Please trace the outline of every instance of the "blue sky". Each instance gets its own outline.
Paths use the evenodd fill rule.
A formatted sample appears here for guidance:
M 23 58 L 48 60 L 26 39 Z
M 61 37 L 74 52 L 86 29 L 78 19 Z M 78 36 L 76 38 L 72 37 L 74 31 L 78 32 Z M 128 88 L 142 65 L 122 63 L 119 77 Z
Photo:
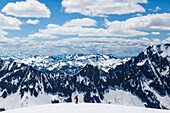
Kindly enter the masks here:
M 89 54 L 93 53 L 112 54 L 116 56 L 132 56 L 136 55 L 149 45 L 164 43 L 170 42 L 170 0 L 99 0 L 0 0 L 0 51 L 2 55 L 56 55 L 67 54 L 82 53 Z

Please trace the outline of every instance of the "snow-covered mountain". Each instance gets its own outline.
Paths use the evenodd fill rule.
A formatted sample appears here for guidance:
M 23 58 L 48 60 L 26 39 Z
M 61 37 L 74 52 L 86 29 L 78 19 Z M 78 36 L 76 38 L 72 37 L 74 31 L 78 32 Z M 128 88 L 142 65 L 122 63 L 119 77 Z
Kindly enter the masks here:
M 24 64 L 18 63 L 11 61 L 6 61 L 0 60 L 0 107 L 7 109 L 36 105 L 41 104 L 55 103 L 72 102 L 74 101 L 74 96 L 78 94 L 79 96 L 79 102 L 82 103 L 86 102 L 89 103 L 106 103 L 113 104 L 130 105 L 144 107 L 157 108 L 162 109 L 166 109 L 170 108 L 170 69 L 169 71 L 170 63 L 170 44 L 162 44 L 164 45 L 151 46 L 146 49 L 133 59 L 129 60 L 122 64 L 108 70 L 108 72 L 102 73 L 98 67 L 90 64 L 87 64 L 83 67 L 77 73 L 72 76 L 62 72 L 56 73 L 42 72 L 30 66 Z
M 170 108 L 170 57 L 170 44 L 161 44 L 163 45 L 151 46 L 149 47 L 139 54 L 138 56 L 122 65 L 117 66 L 115 69 L 110 69 L 109 72 L 108 76 L 110 76 L 109 79 L 110 84 L 112 84 L 112 86 L 118 86 L 129 92 L 130 92 L 138 97 L 144 102 L 146 107 L 153 107 L 162 108 L 167 107 L 165 108 Z
M 144 108 L 128 106 L 116 105 L 98 104 L 92 104 L 88 103 L 84 104 L 72 104 L 69 103 L 65 104 L 61 104 L 49 105 L 51 104 L 37 106 L 24 108 L 12 110 L 6 111 L 2 113 L 48 113 L 46 112 L 53 113 L 114 113 L 112 112 L 117 113 L 169 113 L 170 111 L 168 110 L 162 110 L 154 109 Z
M 87 64 L 90 64 L 94 66 L 98 66 L 98 67 L 102 72 L 106 72 L 111 68 L 117 67 L 116 66 L 126 62 L 127 61 L 131 59 L 129 58 L 119 58 L 115 57 L 112 55 L 94 54 L 73 54 L 75 55 L 57 56 L 23 56 L 25 57 L 17 56 L 10 57 L 6 56 L 1 56 L 0 58 L 3 60 L 7 60 L 14 61 L 19 63 L 23 63 L 27 65 L 29 65 L 38 70 L 42 72 L 48 72 L 53 73 L 64 72 L 67 74 L 72 75 L 76 74 L 79 70 Z

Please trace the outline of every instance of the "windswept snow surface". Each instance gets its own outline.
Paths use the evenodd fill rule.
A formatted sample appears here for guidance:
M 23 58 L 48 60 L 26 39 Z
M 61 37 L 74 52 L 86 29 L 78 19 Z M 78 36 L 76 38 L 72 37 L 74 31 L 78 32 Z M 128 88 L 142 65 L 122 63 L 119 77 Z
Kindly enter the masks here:
M 2 113 L 170 113 L 170 110 L 162 110 L 156 109 L 144 108 L 136 107 L 126 106 L 118 105 L 100 104 L 88 104 L 90 103 L 82 104 L 78 104 L 64 103 L 66 104 L 62 104 L 44 105 L 37 106 L 31 107 L 17 109 L 11 110 L 9 110 Z

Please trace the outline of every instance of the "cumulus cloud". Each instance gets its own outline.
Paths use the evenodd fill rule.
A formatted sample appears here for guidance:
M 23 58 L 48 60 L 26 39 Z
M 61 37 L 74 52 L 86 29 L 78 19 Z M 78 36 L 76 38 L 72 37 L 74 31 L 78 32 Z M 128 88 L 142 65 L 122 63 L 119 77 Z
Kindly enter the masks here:
M 149 33 L 141 32 L 133 30 L 130 31 L 126 29 L 125 30 L 121 29 L 120 31 L 120 26 L 115 26 L 115 28 L 111 28 L 110 26 L 110 29 L 107 25 L 108 28 L 107 29 L 99 28 L 93 28 L 92 25 L 93 27 L 96 23 L 96 21 L 91 19 L 88 19 L 92 21 L 87 24 L 83 23 L 85 22 L 84 19 L 74 19 L 72 22 L 72 20 L 68 22 L 67 22 L 61 26 L 54 24 L 48 24 L 46 28 L 47 29 L 40 29 L 38 33 L 41 34 L 48 34 L 53 35 L 57 34 L 62 35 L 68 35 L 85 36 L 123 36 L 121 37 L 130 36 L 142 35 L 146 35 Z M 34 36 L 33 34 L 32 36 Z M 88 27 L 89 26 L 91 27 Z
M 112 28 L 115 24 L 118 28 L 118 26 L 121 26 L 121 28 L 135 29 L 142 30 L 170 30 L 170 23 L 168 22 L 170 19 L 170 13 L 166 13 L 162 14 L 149 14 L 145 16 L 137 17 L 128 19 L 125 21 L 119 21 L 107 22 L 106 25 L 110 27 L 111 26 Z
M 68 21 L 62 26 L 66 26 L 70 27 L 75 26 L 79 27 L 84 26 L 96 26 L 97 25 L 97 21 L 89 18 L 84 18 L 80 19 L 74 19 L 70 21 Z
M 85 36 L 109 36 L 124 37 L 143 36 L 151 34 L 147 31 L 158 30 L 170 30 L 170 22 L 169 24 L 170 17 L 170 13 L 165 13 L 163 14 L 149 14 L 145 16 L 136 17 L 128 19 L 124 21 L 113 21 L 111 22 L 107 20 L 105 20 L 105 27 L 107 28 L 97 28 L 92 26 L 96 26 L 96 21 L 92 19 L 88 18 L 78 19 L 74 19 L 70 21 L 68 21 L 64 24 L 61 26 L 54 24 L 48 24 L 46 28 L 47 29 L 41 29 L 39 30 L 39 34 L 61 35 L 66 35 Z M 155 35 L 155 32 L 152 33 L 150 33 Z
M 7 32 L 0 30 L 0 38 L 1 38 L 8 34 Z
M 8 15 L 12 15 L 18 17 L 34 17 L 41 18 L 39 17 L 49 18 L 51 14 L 50 10 L 47 8 L 45 4 L 38 2 L 40 1 L 34 0 L 25 0 L 27 1 L 23 1 L 14 3 L 8 3 L 1 11 L 7 14 Z
M 160 10 L 162 9 L 158 6 L 157 6 L 154 11 L 157 12 L 159 10 Z
M 138 16 L 139 17 L 143 15 L 141 14 L 136 14 L 136 16 Z
M 108 14 L 126 14 L 138 12 L 145 12 L 145 9 L 140 5 L 137 3 L 145 3 L 145 4 L 149 1 L 145 0 L 62 0 L 62 5 L 66 13 L 78 13 L 89 16 L 106 16 Z
M 101 35 L 105 36 L 107 34 L 101 34 L 105 32 L 105 30 L 103 29 L 92 28 L 94 25 L 95 27 L 97 23 L 96 20 L 95 20 L 88 18 L 83 18 L 81 19 L 77 18 L 79 19 L 74 19 L 66 22 L 66 23 L 61 26 L 54 24 L 48 24 L 46 28 L 47 29 L 40 29 L 38 34 L 48 34 L 52 35 L 56 34 L 63 35 L 71 35 L 86 36 L 94 36 L 98 35 L 101 36 Z M 30 35 L 33 36 L 35 35 Z
M 31 24 L 35 25 L 39 23 L 39 20 L 32 20 L 30 19 L 26 21 L 27 24 Z
M 161 33 L 159 32 L 151 32 L 151 34 L 155 35 L 159 35 Z
M 6 16 L 0 13 L 0 29 L 14 30 L 20 30 L 19 26 L 23 23 L 19 20 L 15 18 Z
M 37 33 L 29 35 L 29 38 L 38 39 L 55 39 L 59 37 L 49 34 Z
M 170 13 L 166 13 L 162 14 L 149 14 L 145 16 L 137 17 L 128 19 L 125 21 L 116 21 L 110 22 L 106 20 L 106 25 L 111 32 L 118 33 L 123 36 L 133 36 L 142 35 L 146 35 L 150 34 L 146 31 L 149 30 L 170 30 L 170 23 L 168 22 L 170 19 Z
M 156 12 L 160 10 L 162 10 L 158 5 L 154 10 L 152 9 L 148 9 L 151 11 Z
M 39 33 L 46 34 L 51 34 L 55 35 L 53 34 L 66 35 L 71 35 L 86 36 L 101 36 L 110 35 L 105 33 L 108 33 L 103 29 L 91 28 L 87 28 L 80 26 L 61 26 L 53 24 L 49 24 L 46 29 L 41 29 L 40 28 Z
M 15 18 L 6 16 L 0 13 L 0 37 L 3 37 L 8 34 L 8 33 L 3 30 L 20 30 L 20 27 L 19 26 L 23 23 L 21 21 Z

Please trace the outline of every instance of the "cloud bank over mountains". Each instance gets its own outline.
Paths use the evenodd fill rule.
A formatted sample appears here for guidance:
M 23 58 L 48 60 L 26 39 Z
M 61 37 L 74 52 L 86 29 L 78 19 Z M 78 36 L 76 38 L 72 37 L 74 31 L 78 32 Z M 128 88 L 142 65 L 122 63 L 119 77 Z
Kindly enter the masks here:
M 1 36 L 0 41 L 0 50 L 2 54 L 7 55 L 23 55 L 21 54 L 27 55 L 31 55 L 29 54 L 36 55 L 58 55 L 65 54 L 84 53 L 88 54 L 93 53 L 112 54 L 116 56 L 132 56 L 136 55 L 148 46 L 150 45 L 164 43 L 170 41 L 170 37 L 164 40 L 154 39 L 142 38 L 138 39 L 134 39 L 114 38 L 71 38 L 60 40 L 52 40 L 40 41 L 28 38 L 19 38 L 17 37 L 10 39 L 4 37 L 3 39 Z

